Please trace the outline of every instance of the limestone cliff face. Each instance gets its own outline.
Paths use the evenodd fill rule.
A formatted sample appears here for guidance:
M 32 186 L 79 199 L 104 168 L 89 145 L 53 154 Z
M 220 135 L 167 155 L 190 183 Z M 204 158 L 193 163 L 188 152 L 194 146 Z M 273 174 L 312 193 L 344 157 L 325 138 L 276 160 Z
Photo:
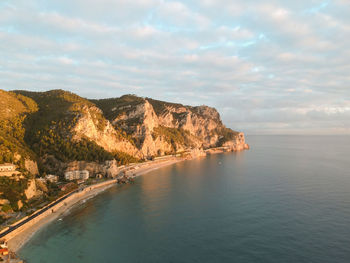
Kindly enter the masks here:
M 119 151 L 125 152 L 131 155 L 136 156 L 140 156 L 138 149 L 130 142 L 120 136 L 109 121 L 103 118 L 101 110 L 96 107 L 84 106 L 82 111 L 78 116 L 76 123 L 72 129 L 73 136 L 72 139 L 75 140 L 79 140 L 82 138 L 86 138 L 94 142 L 98 145 L 102 147 L 106 150 L 110 152 Z
M 48 191 L 46 184 L 45 184 L 39 180 L 34 179 L 30 179 L 28 182 L 27 188 L 24 190 L 24 194 L 25 196 L 28 200 L 33 198 L 41 196 L 43 193 Z
M 228 147 L 230 151 L 238 151 L 245 150 L 249 149 L 249 145 L 245 142 L 245 138 L 244 133 L 240 132 L 236 138 L 234 139 L 236 140 L 229 141 L 223 144 L 224 147 Z
M 102 102 L 94 101 L 99 106 L 100 104 L 104 114 L 111 122 L 115 128 L 123 130 L 135 139 L 137 147 L 141 155 L 145 157 L 192 150 L 206 148 L 221 146 L 226 146 L 233 150 L 241 150 L 246 148 L 239 137 L 239 133 L 225 127 L 222 122 L 219 114 L 216 109 L 206 106 L 202 106 L 194 107 L 160 101 L 128 95 L 114 100 L 112 99 L 108 101 L 108 108 Z
M 29 159 L 25 159 L 25 167 L 30 173 L 34 175 L 38 175 L 39 174 L 38 169 L 37 163 L 36 162 Z
M 111 111 L 121 111 L 121 113 L 116 115 L 111 121 L 115 127 L 124 130 L 134 138 L 137 143 L 139 147 L 139 154 L 144 157 L 156 155 L 159 153 L 162 153 L 171 151 L 171 145 L 162 138 L 163 137 L 153 138 L 152 136 L 154 129 L 159 126 L 159 122 L 158 117 L 155 112 L 151 104 L 146 100 L 145 100 L 138 104 L 133 107 L 124 106 L 118 107 L 117 105 Z
M 147 157 L 157 155 L 163 155 L 172 151 L 174 145 L 166 139 L 164 135 L 158 133 L 158 136 L 154 136 L 155 129 L 159 127 L 166 118 L 166 117 L 159 118 L 155 112 L 153 106 L 146 100 L 142 100 L 140 103 L 133 107 L 122 107 L 118 108 L 116 107 L 113 109 L 123 111 L 111 120 L 115 127 L 124 130 L 134 138 L 138 145 L 139 152 L 143 157 Z M 180 150 L 186 150 L 180 143 L 175 146 Z M 169 126 L 164 125 L 165 127 Z
M 42 193 L 38 191 L 37 188 L 35 179 L 31 179 L 30 181 L 29 179 L 28 185 L 25 191 L 24 192 L 25 195 L 27 199 L 30 199 L 36 196 L 41 194 Z
M 121 128 L 133 131 L 133 136 L 137 136 L 141 137 L 152 132 L 154 128 L 159 126 L 158 118 L 151 104 L 145 99 L 143 102 L 137 105 L 133 108 L 129 107 L 128 111 L 124 111 L 121 115 L 117 116 L 112 122 L 115 126 L 116 125 L 121 122 Z M 135 122 L 130 122 L 131 119 Z
M 24 157 L 24 168 L 28 171 L 33 175 L 37 175 L 39 174 L 37 162 L 30 159 Z M 14 154 L 14 162 L 18 162 L 20 161 L 22 157 L 23 156 L 16 152 Z
M 234 151 L 247 149 L 243 134 L 227 128 L 222 122 L 216 109 L 206 106 L 200 106 L 196 107 L 144 98 L 133 95 L 126 95 L 119 98 L 96 100 L 88 100 L 70 92 L 58 90 L 43 92 L 16 91 L 15 95 L 29 105 L 35 104 L 28 113 L 24 124 L 25 132 L 18 144 L 18 151 L 25 149 L 35 160 L 40 161 L 40 167 L 50 173 L 59 172 L 61 176 L 67 163 L 77 160 L 102 163 L 106 160 L 116 159 L 120 163 L 134 162 L 140 159 L 169 154 L 190 153 L 195 156 L 202 155 L 208 148 L 221 147 Z M 36 175 L 37 169 L 35 163 L 26 161 L 26 169 Z M 11 142 L 19 138 L 11 138 Z M 2 134 L 9 134 L 5 130 Z
M 191 135 L 195 136 L 204 147 L 211 147 L 215 146 L 218 141 L 218 135 L 212 132 L 218 127 L 222 127 L 222 124 L 219 113 L 213 108 L 207 106 L 191 107 L 179 107 L 167 106 L 163 112 L 159 117 L 159 123 L 164 126 L 178 129 L 180 128 L 184 130 L 189 131 Z

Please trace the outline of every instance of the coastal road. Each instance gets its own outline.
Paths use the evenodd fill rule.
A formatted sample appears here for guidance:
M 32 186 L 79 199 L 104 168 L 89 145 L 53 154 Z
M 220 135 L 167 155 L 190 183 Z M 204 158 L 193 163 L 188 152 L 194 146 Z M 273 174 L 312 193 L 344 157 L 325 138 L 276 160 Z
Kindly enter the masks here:
M 18 223 L 13 226 L 9 227 L 9 229 L 5 231 L 0 234 L 0 238 L 2 238 L 23 225 L 27 223 L 38 216 L 55 206 L 57 204 L 63 201 L 71 195 L 80 191 L 78 188 L 77 190 L 75 190 L 63 197 L 55 201 L 46 207 L 43 208 L 34 214 L 33 214 L 26 219 Z

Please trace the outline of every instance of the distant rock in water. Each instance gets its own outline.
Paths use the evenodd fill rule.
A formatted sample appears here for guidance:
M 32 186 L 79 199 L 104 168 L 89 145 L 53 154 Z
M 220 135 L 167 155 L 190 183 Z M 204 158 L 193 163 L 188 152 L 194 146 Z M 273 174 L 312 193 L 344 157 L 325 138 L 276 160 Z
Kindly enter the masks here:
M 40 172 L 59 174 L 75 161 L 93 162 L 103 164 L 103 169 L 113 169 L 106 166 L 106 161 L 115 160 L 119 165 L 163 155 L 189 153 L 193 156 L 203 155 L 208 148 L 222 147 L 226 150 L 238 151 L 250 148 L 244 140 L 244 134 L 227 128 L 222 122 L 219 114 L 216 109 L 206 106 L 193 107 L 130 95 L 125 95 L 119 98 L 115 98 L 96 100 L 89 100 L 67 91 L 55 90 L 44 92 L 15 91 L 9 92 L 0 90 L 1 96 L 5 98 L 1 103 L 10 105 L 1 105 L 0 118 L 0 150 L 1 156 L 0 163 L 16 163 L 21 169 L 26 169 L 32 173 L 38 173 L 35 163 L 39 163 Z

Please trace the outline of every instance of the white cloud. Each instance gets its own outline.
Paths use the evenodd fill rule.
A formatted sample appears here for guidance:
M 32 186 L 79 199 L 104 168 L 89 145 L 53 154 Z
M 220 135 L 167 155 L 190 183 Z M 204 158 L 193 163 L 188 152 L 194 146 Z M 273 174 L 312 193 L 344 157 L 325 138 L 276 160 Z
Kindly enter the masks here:
M 267 3 L 249 0 L 229 2 L 222 0 L 183 1 L 147 0 L 109 0 L 95 1 L 91 0 L 61 1 L 20 0 L 0 7 L 0 87 L 6 89 L 21 89 L 42 90 L 56 88 L 69 89 L 84 96 L 99 97 L 118 96 L 125 93 L 135 93 L 167 100 L 175 100 L 189 104 L 207 104 L 219 108 L 225 121 L 232 127 L 254 133 L 258 131 L 287 133 L 307 131 L 312 132 L 350 132 L 349 114 L 350 88 L 350 52 L 348 48 L 350 44 L 350 8 L 346 1 L 336 0 L 321 8 L 318 1 L 287 1 L 271 0 Z M 312 9 L 318 12 L 305 12 Z

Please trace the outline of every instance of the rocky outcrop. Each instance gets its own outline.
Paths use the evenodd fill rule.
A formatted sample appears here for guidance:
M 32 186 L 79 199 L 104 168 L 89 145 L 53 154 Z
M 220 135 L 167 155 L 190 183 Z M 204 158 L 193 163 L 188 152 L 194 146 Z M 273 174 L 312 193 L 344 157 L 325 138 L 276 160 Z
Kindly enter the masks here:
M 102 164 L 106 160 L 117 159 L 119 164 L 170 154 L 191 153 L 197 154 L 210 148 L 221 147 L 236 151 L 249 148 L 239 133 L 228 128 L 222 123 L 220 116 L 216 109 L 204 105 L 196 107 L 144 98 L 133 95 L 126 95 L 119 98 L 96 100 L 88 100 L 70 92 L 58 90 L 43 92 L 17 91 L 12 95 L 31 106 L 18 121 L 23 122 L 26 116 L 26 121 L 24 127 L 26 136 L 21 139 L 18 152 L 26 151 L 25 159 L 32 157 L 38 161 L 45 172 L 62 175 L 68 163 L 75 160 L 95 161 Z M 33 174 L 37 174 L 36 162 L 26 161 L 25 168 Z M 13 138 L 7 141 L 17 141 Z M 3 134 L 10 133 L 4 130 Z M 8 149 L 2 150 L 7 153 Z
M 164 137 L 160 136 L 154 139 L 152 135 L 150 134 L 145 134 L 143 142 L 141 148 L 141 153 L 145 156 L 153 156 L 157 155 L 162 156 L 172 151 L 172 146 L 169 142 L 168 143 Z
M 128 141 L 120 136 L 114 128 L 109 121 L 103 118 L 101 110 L 96 107 L 91 107 L 85 106 L 76 123 L 72 130 L 73 134 L 73 140 L 79 140 L 82 138 L 86 138 L 94 142 L 98 145 L 102 147 L 106 150 L 110 152 L 116 151 L 120 151 L 125 152 L 131 155 L 140 157 L 138 149 Z
M 37 163 L 36 162 L 29 159 L 26 159 L 25 162 L 25 167 L 30 173 L 34 175 L 38 175 L 39 174 L 38 169 Z
M 172 149 L 172 145 L 168 142 L 161 136 L 155 137 L 153 136 L 155 128 L 159 127 L 159 122 L 158 117 L 154 110 L 152 105 L 146 100 L 142 100 L 142 102 L 138 104 L 133 107 L 114 107 L 111 111 L 121 111 L 121 113 L 111 120 L 114 126 L 121 129 L 125 131 L 129 134 L 134 138 L 138 145 L 139 154 L 143 157 L 147 157 L 157 155 L 163 155 L 167 152 L 170 152 Z
M 207 155 L 205 151 L 201 149 L 199 149 L 195 148 L 197 149 L 192 149 L 189 153 L 190 157 L 192 158 L 205 157 Z
M 18 200 L 17 205 L 18 209 L 21 209 L 23 206 L 23 202 L 20 200 Z
M 233 150 L 242 150 L 248 147 L 243 145 L 239 137 L 239 133 L 225 127 L 221 121 L 219 113 L 213 108 L 206 106 L 193 107 L 142 98 L 129 95 L 123 101 L 123 97 L 118 99 L 109 101 L 110 108 L 103 107 L 105 116 L 108 117 L 111 122 L 116 129 L 121 129 L 135 138 L 136 144 L 141 156 L 145 157 L 154 156 L 160 156 L 169 153 L 181 152 L 185 151 L 190 152 L 194 149 L 205 149 L 220 146 L 226 146 Z M 98 106 L 99 102 L 95 101 Z
M 29 180 L 27 188 L 24 192 L 25 195 L 27 199 L 30 199 L 34 197 L 38 194 L 37 191 L 37 189 L 36 184 L 34 179 L 30 180 Z
M 38 180 L 33 179 L 29 179 L 28 182 L 27 188 L 24 190 L 24 194 L 25 196 L 28 200 L 42 195 L 44 193 L 42 192 L 47 192 L 47 186 L 43 183 Z
M 210 147 L 214 146 L 218 141 L 218 135 L 212 132 L 219 126 L 222 126 L 222 124 L 219 113 L 213 108 L 207 106 L 191 107 L 183 107 L 165 106 L 164 112 L 160 115 L 159 120 L 160 125 L 161 125 L 178 129 L 182 129 L 190 132 L 190 134 L 198 138 L 204 145 L 204 147 Z
M 245 138 L 244 133 L 240 132 L 235 139 L 236 140 L 229 141 L 223 144 L 223 146 L 229 148 L 229 150 L 234 151 L 240 151 L 249 149 L 249 145 L 245 142 Z
M 7 199 L 0 199 L 0 205 L 9 204 L 10 204 L 9 200 Z
M 47 183 L 45 183 L 42 181 L 37 179 L 36 181 L 35 179 L 36 187 L 37 185 L 37 190 L 43 192 L 41 193 L 46 193 L 48 192 L 48 188 L 46 184 Z
M 146 100 L 137 105 L 133 108 L 128 106 L 128 111 L 125 111 L 120 115 L 113 119 L 112 124 L 116 125 L 120 123 L 121 128 L 132 131 L 133 135 L 141 137 L 151 133 L 155 127 L 159 127 L 158 118 L 151 104 Z M 128 120 L 135 121 L 132 123 Z

